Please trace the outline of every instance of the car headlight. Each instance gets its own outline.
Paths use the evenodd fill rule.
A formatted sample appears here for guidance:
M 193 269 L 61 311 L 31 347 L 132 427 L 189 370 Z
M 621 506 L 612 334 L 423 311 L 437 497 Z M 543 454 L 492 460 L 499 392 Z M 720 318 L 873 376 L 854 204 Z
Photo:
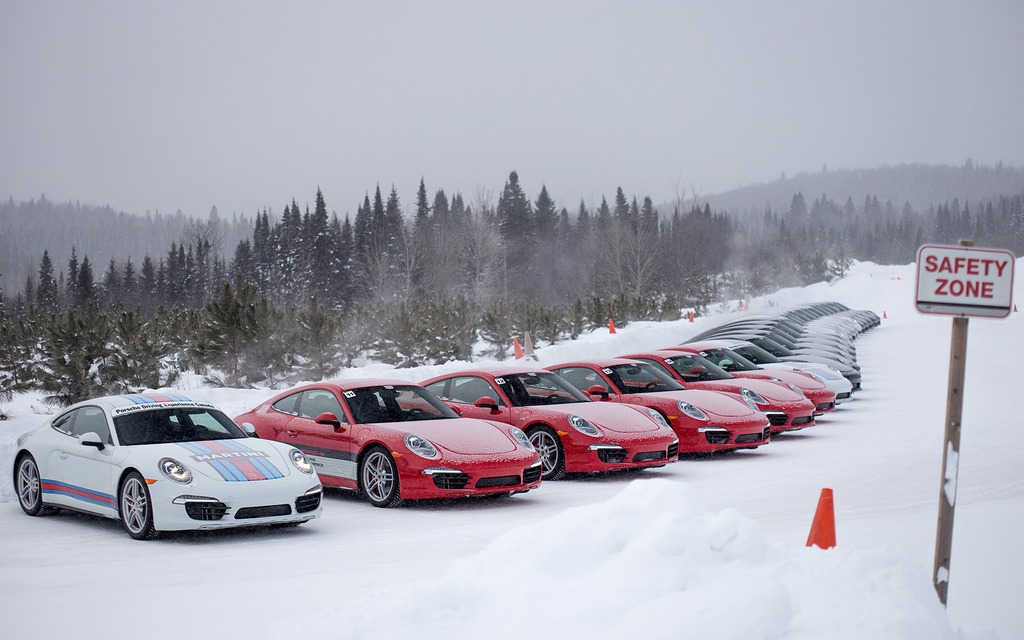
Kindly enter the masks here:
M 192 474 L 182 463 L 172 458 L 163 458 L 158 462 L 158 467 L 165 477 L 177 483 L 186 484 L 192 482 Z
M 517 443 L 521 445 L 525 448 L 531 451 L 535 449 L 529 438 L 523 431 L 518 428 L 513 426 L 508 430 Z
M 677 404 L 680 411 L 686 415 L 697 420 L 707 420 L 708 418 L 706 414 L 699 408 L 689 403 L 680 400 Z
M 649 407 L 647 410 L 652 419 L 656 422 L 662 426 L 667 428 L 671 428 L 671 426 L 665 417 L 658 411 Z
M 571 426 L 578 431 L 588 436 L 597 437 L 601 435 L 601 432 L 590 422 L 588 420 L 577 415 L 568 415 L 568 421 Z
M 761 395 L 750 389 L 745 387 L 741 389 L 741 395 L 747 400 L 759 406 L 767 405 L 768 403 Z M 758 407 L 754 407 L 754 408 L 759 410 Z
M 817 381 L 823 384 L 827 384 L 826 379 L 820 375 L 812 371 L 802 371 Z
M 404 442 L 407 448 L 415 454 L 428 459 L 435 459 L 440 457 L 436 448 L 427 440 L 419 436 L 410 433 L 405 435 Z
M 800 388 L 795 385 L 791 383 L 786 383 L 789 388 L 802 397 L 805 397 L 803 392 Z
M 312 474 L 314 469 L 312 464 L 304 453 L 298 449 L 292 448 L 289 453 L 289 457 L 293 464 L 301 473 Z

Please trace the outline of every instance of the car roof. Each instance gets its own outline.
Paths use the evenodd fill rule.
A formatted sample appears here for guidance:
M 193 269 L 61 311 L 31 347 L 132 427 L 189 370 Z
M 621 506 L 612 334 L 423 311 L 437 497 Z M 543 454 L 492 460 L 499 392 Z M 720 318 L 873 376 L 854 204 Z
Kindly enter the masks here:
M 532 367 L 521 365 L 511 365 L 498 365 L 481 367 L 446 373 L 428 378 L 432 381 L 467 375 L 479 375 L 498 376 L 518 374 L 526 374 L 542 372 L 548 372 L 538 364 Z
M 184 404 L 199 404 L 213 406 L 208 401 L 191 397 L 175 392 L 160 392 L 148 391 L 142 393 L 102 396 L 75 403 L 66 409 L 74 409 L 84 406 L 98 406 L 109 412 L 122 408 L 140 406 L 146 409 L 155 409 L 165 407 L 176 407 Z
M 582 360 L 557 364 L 546 368 L 551 369 L 557 369 L 572 366 L 579 366 L 583 365 L 601 367 L 605 367 L 626 364 L 635 364 L 636 360 L 632 358 L 617 357 L 615 358 L 609 358 Z

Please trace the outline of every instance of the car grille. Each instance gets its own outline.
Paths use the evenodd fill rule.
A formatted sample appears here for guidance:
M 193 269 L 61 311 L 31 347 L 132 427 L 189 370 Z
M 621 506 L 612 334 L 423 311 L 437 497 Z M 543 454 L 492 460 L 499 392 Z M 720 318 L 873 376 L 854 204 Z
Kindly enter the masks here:
M 786 424 L 787 420 L 786 414 L 782 413 L 768 413 L 764 414 L 768 417 L 771 426 L 782 426 Z
M 813 416 L 805 416 L 803 417 L 797 417 L 792 420 L 791 425 L 804 425 L 813 423 L 814 419 Z
M 662 460 L 666 459 L 666 451 L 650 451 L 648 452 L 641 452 L 634 455 L 633 462 L 641 462 L 658 460 Z
M 704 435 L 708 443 L 714 445 L 720 445 L 728 443 L 730 435 L 727 431 L 714 429 L 716 430 L 709 430 L 704 432 Z
M 190 501 L 185 503 L 185 512 L 192 520 L 213 521 L 222 519 L 226 513 L 227 509 L 226 505 L 217 501 Z
M 845 393 L 841 393 L 837 394 L 836 399 L 839 400 L 843 400 L 848 399 L 851 397 L 851 393 L 847 392 L 843 392 Z
M 667 458 L 670 459 L 678 456 L 678 443 L 674 443 L 668 447 L 667 454 Z
M 822 403 L 817 406 L 815 410 L 822 411 L 830 411 L 835 405 L 831 401 L 827 403 Z
M 539 465 L 536 467 L 528 468 L 523 471 L 523 484 L 531 484 L 540 479 L 543 471 L 542 467 Z
M 468 475 L 461 473 L 437 473 L 432 475 L 434 483 L 437 488 L 447 490 L 457 490 L 465 488 L 469 481 Z
M 747 434 L 742 434 L 737 436 L 735 440 L 736 443 L 745 443 L 762 441 L 766 437 L 764 433 L 749 433 Z
M 295 511 L 298 513 L 305 513 L 315 510 L 319 505 L 321 501 L 321 492 L 318 492 L 301 496 L 295 500 Z
M 236 520 L 245 519 L 250 519 L 288 515 L 292 513 L 292 509 L 290 505 L 286 504 L 281 504 L 277 505 L 272 505 L 253 507 L 245 507 L 238 510 L 234 516 Z
M 520 484 L 520 477 L 517 475 L 510 475 L 512 476 L 488 477 L 482 478 L 476 482 L 476 488 L 487 488 L 511 486 L 515 486 Z
M 625 460 L 627 453 L 624 449 L 618 448 L 602 448 L 597 450 L 599 460 L 604 463 L 611 464 L 617 464 L 621 463 Z

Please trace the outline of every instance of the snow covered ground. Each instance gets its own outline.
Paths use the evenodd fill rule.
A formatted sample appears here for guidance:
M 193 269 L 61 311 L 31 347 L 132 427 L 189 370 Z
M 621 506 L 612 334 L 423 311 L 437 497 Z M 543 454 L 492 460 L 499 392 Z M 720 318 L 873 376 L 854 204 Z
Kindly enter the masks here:
M 779 436 L 766 448 L 707 459 L 686 459 L 656 471 L 544 483 L 538 490 L 505 500 L 413 504 L 385 511 L 344 493 L 328 492 L 323 518 L 295 529 L 172 536 L 151 542 L 134 542 L 112 521 L 71 514 L 29 519 L 14 500 L 10 471 L 16 435 L 42 423 L 37 396 L 27 395 L 4 407 L 13 418 L 0 426 L 0 616 L 6 638 L 302 637 L 361 638 L 414 634 L 421 638 L 624 637 L 759 640 L 848 639 L 983 640 L 1024 638 L 1019 578 L 1024 568 L 1024 478 L 1019 460 L 1024 447 L 1021 407 L 1024 313 L 970 323 L 958 494 L 947 610 L 941 607 L 931 584 L 939 492 L 951 320 L 918 314 L 913 307 L 914 266 L 856 265 L 842 282 L 792 289 L 750 301 L 752 313 L 774 304 L 834 300 L 889 316 L 856 342 L 864 376 L 864 391 L 811 429 Z M 633 323 L 610 336 L 606 330 L 536 351 L 543 366 L 582 356 L 606 356 L 674 344 L 735 314 L 668 323 Z M 828 551 L 804 547 L 822 487 L 834 490 L 838 547 Z M 234 416 L 270 396 L 272 391 L 203 389 L 192 383 L 186 392 L 214 401 Z M 461 365 L 394 371 L 378 365 L 345 372 L 344 377 L 387 374 L 417 381 Z

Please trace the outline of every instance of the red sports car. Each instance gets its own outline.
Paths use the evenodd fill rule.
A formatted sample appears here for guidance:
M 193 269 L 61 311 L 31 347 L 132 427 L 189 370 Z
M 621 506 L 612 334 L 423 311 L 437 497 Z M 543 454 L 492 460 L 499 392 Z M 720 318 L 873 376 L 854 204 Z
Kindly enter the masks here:
M 560 364 L 548 368 L 577 388 L 603 400 L 637 405 L 656 410 L 668 421 L 679 438 L 679 453 L 699 453 L 757 447 L 770 442 L 770 426 L 765 414 L 757 410 L 755 405 L 746 403 L 735 395 L 699 390 L 688 390 L 654 365 L 627 359 L 604 359 Z
M 836 393 L 807 373 L 789 370 L 766 370 L 727 348 L 703 342 L 696 342 L 683 345 L 663 348 L 667 351 L 676 351 L 699 355 L 723 369 L 736 378 L 748 378 L 770 380 L 783 383 L 800 392 L 815 404 L 815 416 L 836 410 Z
M 801 429 L 814 425 L 814 403 L 799 392 L 779 383 L 768 380 L 746 379 L 735 378 L 725 371 L 700 355 L 669 350 L 658 350 L 623 356 L 657 365 L 687 388 L 707 390 L 738 394 L 757 405 L 769 419 L 773 433 Z
M 662 466 L 677 459 L 679 439 L 661 414 L 657 410 L 596 403 L 554 373 L 512 365 L 452 373 L 430 379 L 420 384 L 447 402 L 464 416 L 494 420 L 513 425 L 524 431 L 541 455 L 544 480 L 558 479 L 566 473 L 587 473 Z
M 541 483 L 541 458 L 524 432 L 513 426 L 491 421 L 461 418 L 454 410 L 424 388 L 406 381 L 383 379 L 357 379 L 307 384 L 282 393 L 235 419 L 240 425 L 251 424 L 259 437 L 288 443 L 304 452 L 315 467 L 323 484 L 362 492 L 373 505 L 381 507 L 397 506 L 404 499 L 442 498 L 526 492 Z

